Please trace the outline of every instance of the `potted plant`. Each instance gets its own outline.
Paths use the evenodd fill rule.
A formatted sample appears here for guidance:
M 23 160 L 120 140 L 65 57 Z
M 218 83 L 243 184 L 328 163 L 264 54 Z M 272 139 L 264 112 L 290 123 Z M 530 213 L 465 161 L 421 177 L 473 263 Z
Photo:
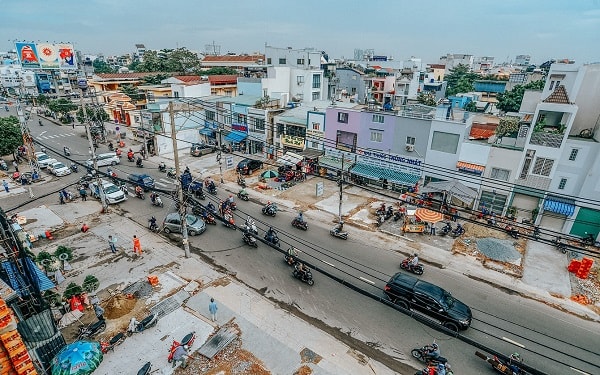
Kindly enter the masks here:
M 515 220 L 516 216 L 518 212 L 518 211 L 517 207 L 513 206 L 511 206 L 507 208 L 507 215 L 511 220 Z

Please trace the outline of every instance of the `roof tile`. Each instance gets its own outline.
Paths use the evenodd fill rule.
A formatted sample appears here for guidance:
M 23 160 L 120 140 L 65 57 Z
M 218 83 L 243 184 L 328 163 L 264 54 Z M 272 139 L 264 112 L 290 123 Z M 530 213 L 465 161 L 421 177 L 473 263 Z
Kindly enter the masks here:
M 564 85 L 560 85 L 542 102 L 547 103 L 569 104 L 573 104 L 570 101 Z

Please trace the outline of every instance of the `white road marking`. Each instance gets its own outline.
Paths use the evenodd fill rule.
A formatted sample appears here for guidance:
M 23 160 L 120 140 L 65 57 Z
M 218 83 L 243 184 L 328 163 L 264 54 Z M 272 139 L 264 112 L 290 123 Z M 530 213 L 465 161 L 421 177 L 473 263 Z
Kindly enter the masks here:
M 160 186 L 165 187 L 168 185 L 155 181 L 155 185 L 159 185 Z
M 47 131 L 42 131 L 39 135 L 39 136 L 43 136 Z
M 592 375 L 588 373 L 578 369 L 572 367 L 568 367 L 571 369 L 576 372 L 580 373 L 581 374 L 588 375 Z
M 365 278 L 361 277 L 359 278 L 364 281 L 373 285 L 375 284 L 374 282 Z
M 505 337 L 502 337 L 503 340 L 518 346 L 522 348 L 526 348 L 524 347 L 526 346 L 513 340 L 509 339 Z
M 170 184 L 174 184 L 175 183 L 174 180 L 172 180 L 161 178 L 160 181 L 161 181 L 170 185 Z
M 322 262 L 334 268 L 336 268 L 336 266 L 331 263 L 327 262 L 328 261 L 324 261 Z

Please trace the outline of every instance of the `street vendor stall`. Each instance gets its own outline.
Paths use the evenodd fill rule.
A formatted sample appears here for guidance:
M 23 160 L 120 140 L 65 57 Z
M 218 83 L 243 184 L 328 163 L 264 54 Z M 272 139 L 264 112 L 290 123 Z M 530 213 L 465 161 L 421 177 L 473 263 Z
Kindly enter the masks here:
M 406 215 L 404 216 L 404 220 L 402 230 L 405 233 L 423 233 L 425 230 L 425 223 L 420 220 L 416 215 L 416 211 L 417 211 L 416 207 L 412 206 L 408 206 L 406 209 Z

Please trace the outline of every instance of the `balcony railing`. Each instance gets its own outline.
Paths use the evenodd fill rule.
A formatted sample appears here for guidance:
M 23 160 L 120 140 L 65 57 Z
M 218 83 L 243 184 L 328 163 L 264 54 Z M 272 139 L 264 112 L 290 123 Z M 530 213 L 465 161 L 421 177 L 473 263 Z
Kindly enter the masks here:
M 543 131 L 541 132 L 535 132 L 531 134 L 530 144 L 543 146 L 548 147 L 556 148 L 560 148 L 562 143 L 563 138 L 563 134 L 548 133 Z

